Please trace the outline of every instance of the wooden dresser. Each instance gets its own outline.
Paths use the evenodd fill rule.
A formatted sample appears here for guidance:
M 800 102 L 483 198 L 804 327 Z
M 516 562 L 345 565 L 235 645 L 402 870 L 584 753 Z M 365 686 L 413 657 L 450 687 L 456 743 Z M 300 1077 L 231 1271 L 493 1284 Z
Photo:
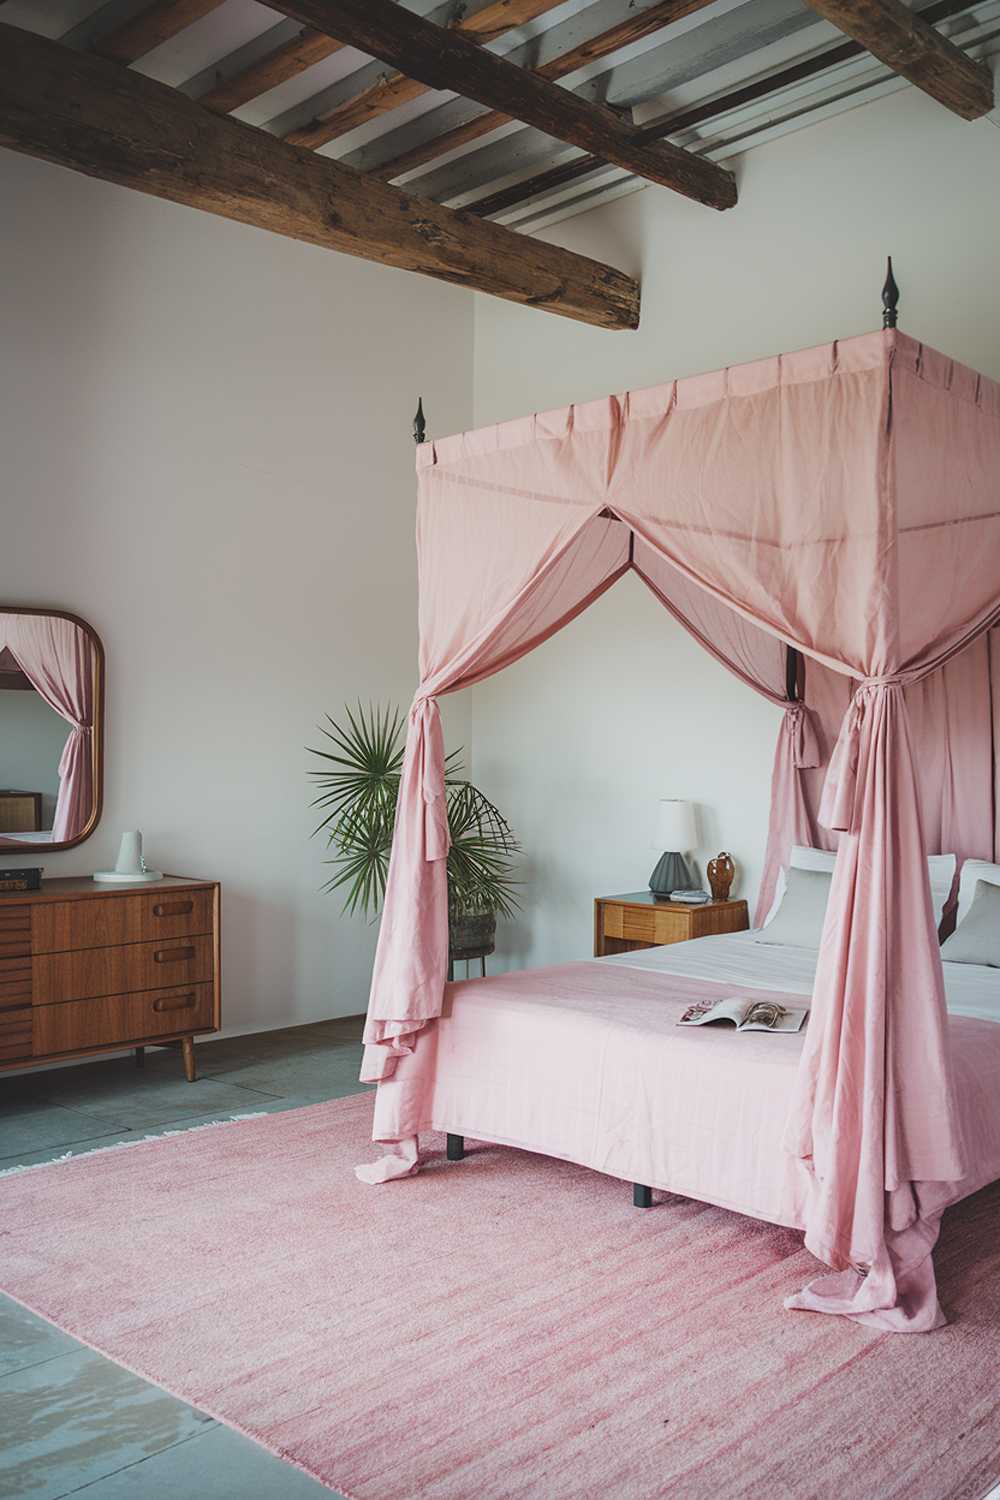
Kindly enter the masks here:
M 38 892 L 0 893 L 0 1070 L 133 1047 L 140 1063 L 144 1044 L 179 1043 L 188 1081 L 196 1079 L 193 1036 L 217 1031 L 220 1025 L 219 942 L 219 887 L 217 883 L 169 876 L 160 881 L 131 886 L 97 884 L 86 878 L 44 880 Z
M 646 891 L 595 899 L 594 954 L 598 957 L 724 933 L 743 931 L 749 926 L 746 900 L 710 901 L 696 907 L 662 900 Z

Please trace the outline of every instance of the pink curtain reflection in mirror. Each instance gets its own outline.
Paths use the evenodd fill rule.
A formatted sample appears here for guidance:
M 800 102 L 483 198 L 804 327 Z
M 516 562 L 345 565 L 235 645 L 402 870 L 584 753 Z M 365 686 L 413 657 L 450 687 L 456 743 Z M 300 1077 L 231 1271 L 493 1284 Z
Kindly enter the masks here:
M 5 666 L 0 682 L 9 689 L 29 687 L 68 728 L 57 757 L 48 747 L 59 742 L 45 726 L 45 715 L 26 714 L 27 694 L 4 691 L 0 700 L 0 723 L 6 721 L 0 765 L 0 813 L 6 803 L 7 817 L 0 825 L 0 847 L 12 851 L 37 845 L 58 846 L 81 839 L 95 824 L 100 797 L 95 737 L 98 733 L 101 654 L 97 638 L 84 623 L 60 613 L 0 611 L 0 658 Z M 56 790 L 50 829 L 47 816 L 39 816 L 50 782 Z M 38 746 L 38 761 L 32 766 L 32 748 Z M 20 735 L 13 730 L 17 720 L 23 720 Z M 58 760 L 54 770 L 46 761 Z M 13 775 L 17 786 L 7 786 Z

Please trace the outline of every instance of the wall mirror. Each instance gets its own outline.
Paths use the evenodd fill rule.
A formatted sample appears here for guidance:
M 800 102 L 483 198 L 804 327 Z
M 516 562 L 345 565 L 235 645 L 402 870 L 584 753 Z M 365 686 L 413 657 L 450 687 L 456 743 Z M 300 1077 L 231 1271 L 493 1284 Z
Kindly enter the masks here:
M 91 625 L 61 610 L 0 606 L 0 854 L 23 853 L 28 863 L 47 850 L 69 848 L 88 837 L 99 821 L 103 791 L 104 650 Z

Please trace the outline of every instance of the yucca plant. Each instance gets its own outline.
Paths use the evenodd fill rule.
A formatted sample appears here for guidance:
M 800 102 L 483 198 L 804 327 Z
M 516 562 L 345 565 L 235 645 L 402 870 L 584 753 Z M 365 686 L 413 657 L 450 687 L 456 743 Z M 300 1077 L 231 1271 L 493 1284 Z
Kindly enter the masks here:
M 327 727 L 319 726 L 331 748 L 309 750 L 325 763 L 309 773 L 318 794 L 311 803 L 325 814 L 314 833 L 326 832 L 334 872 L 323 889 L 345 891 L 344 911 L 372 917 L 380 910 L 384 897 L 403 759 L 405 722 L 398 708 L 359 706 L 354 712 L 346 706 L 343 724 L 327 716 Z M 511 917 L 518 906 L 512 863 L 520 848 L 505 817 L 493 803 L 464 777 L 460 749 L 446 756 L 446 799 L 451 843 L 447 866 L 453 953 L 463 948 L 462 929 L 468 938 L 469 919 Z

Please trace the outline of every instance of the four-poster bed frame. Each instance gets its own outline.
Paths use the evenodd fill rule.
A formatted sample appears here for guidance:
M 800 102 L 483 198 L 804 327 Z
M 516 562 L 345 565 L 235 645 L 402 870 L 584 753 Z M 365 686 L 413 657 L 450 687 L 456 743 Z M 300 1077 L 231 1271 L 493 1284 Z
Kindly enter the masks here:
M 889 262 L 880 331 L 428 442 L 422 400 L 416 412 L 421 679 L 411 713 L 365 1038 L 362 1080 L 378 1083 L 373 1134 L 387 1154 L 357 1175 L 377 1183 L 418 1171 L 420 1130 L 446 1130 L 450 1160 L 462 1159 L 465 1134 L 580 1162 L 632 1182 L 635 1203 L 648 1207 L 652 1185 L 806 1230 L 806 1246 L 832 1269 L 787 1303 L 911 1332 L 941 1325 L 931 1254 L 945 1206 L 1000 1175 L 1000 1115 L 983 1061 L 1000 1070 L 1000 1007 L 949 1014 L 929 872 L 916 733 L 934 736 L 954 712 L 941 685 L 955 662 L 958 707 L 973 711 L 976 672 L 990 671 L 986 635 L 1000 620 L 996 525 L 1000 522 L 1000 386 L 898 331 L 898 291 Z M 660 963 L 672 980 L 589 962 L 447 987 L 448 945 L 444 750 L 437 699 L 501 671 L 561 629 L 629 570 L 726 669 L 783 711 L 772 777 L 770 826 L 757 925 L 792 845 L 836 848 L 822 939 L 807 986 L 759 958 L 772 977 L 741 981 L 776 1000 L 809 993 L 813 1020 L 792 1051 L 773 1037 L 761 1048 L 672 1030 L 675 1005 L 732 991 L 732 972 Z M 937 808 L 932 841 L 945 856 L 996 857 L 948 836 L 959 815 Z M 801 693 L 808 659 L 810 694 L 830 678 L 825 754 L 814 707 Z M 627 1089 L 634 1072 L 645 1088 L 638 1116 Z

